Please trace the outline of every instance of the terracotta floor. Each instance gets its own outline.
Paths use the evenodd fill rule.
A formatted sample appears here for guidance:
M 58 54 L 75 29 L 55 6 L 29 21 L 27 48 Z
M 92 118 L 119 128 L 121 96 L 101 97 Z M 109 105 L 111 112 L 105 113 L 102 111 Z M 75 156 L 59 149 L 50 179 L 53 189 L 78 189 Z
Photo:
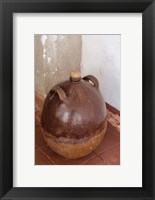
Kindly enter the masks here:
M 35 165 L 119 165 L 120 163 L 120 115 L 119 111 L 109 105 L 107 105 L 108 113 L 108 125 L 106 134 L 103 140 L 98 148 L 90 154 L 89 155 L 82 158 L 71 160 L 65 158 L 61 156 L 60 156 L 54 152 L 48 147 L 43 138 L 41 131 L 40 118 L 43 102 L 43 97 L 38 94 L 37 93 L 36 97 L 35 126 Z

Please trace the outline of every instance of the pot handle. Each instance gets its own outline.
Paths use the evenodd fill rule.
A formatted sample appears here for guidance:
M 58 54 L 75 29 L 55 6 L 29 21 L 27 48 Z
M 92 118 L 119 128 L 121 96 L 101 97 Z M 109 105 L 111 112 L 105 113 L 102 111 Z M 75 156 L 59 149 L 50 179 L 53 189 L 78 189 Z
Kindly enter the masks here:
M 58 95 L 61 101 L 66 102 L 66 100 L 67 98 L 65 93 L 63 89 L 58 86 L 55 86 L 51 89 L 50 94 L 52 94 L 52 92 L 56 92 Z
M 88 75 L 82 78 L 87 81 L 91 81 L 94 86 L 98 89 L 99 87 L 99 83 L 97 79 L 98 78 L 96 78 L 92 75 Z

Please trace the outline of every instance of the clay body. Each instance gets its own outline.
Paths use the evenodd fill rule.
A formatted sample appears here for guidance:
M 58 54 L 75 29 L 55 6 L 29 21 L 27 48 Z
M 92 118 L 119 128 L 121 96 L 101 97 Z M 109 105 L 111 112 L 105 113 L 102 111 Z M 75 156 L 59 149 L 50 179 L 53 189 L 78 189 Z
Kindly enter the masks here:
M 45 100 L 41 118 L 42 129 L 43 135 L 49 147 L 57 153 L 67 158 L 72 159 L 82 157 L 88 154 L 94 150 L 98 146 L 102 140 L 105 134 L 107 125 L 107 115 L 106 106 L 103 98 L 99 90 L 99 86 L 98 81 L 95 77 L 91 75 L 81 78 L 79 72 L 72 72 L 71 75 L 70 80 L 61 83 L 52 88 L 48 94 Z

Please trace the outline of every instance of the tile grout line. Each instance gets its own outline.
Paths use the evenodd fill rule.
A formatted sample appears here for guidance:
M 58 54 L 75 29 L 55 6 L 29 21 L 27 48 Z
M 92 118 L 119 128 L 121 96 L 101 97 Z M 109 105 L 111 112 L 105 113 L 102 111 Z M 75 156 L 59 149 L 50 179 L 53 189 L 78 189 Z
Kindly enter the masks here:
M 114 135 L 120 138 L 120 130 L 119 133 L 113 133 Z M 108 123 L 113 127 L 111 128 L 115 128 L 115 126 L 113 126 L 109 121 Z
M 52 160 L 51 159 L 46 153 L 45 155 L 45 153 L 42 149 L 38 147 L 38 150 L 49 160 L 52 164 L 56 165 L 56 163 Z
M 103 151 L 96 155 L 98 155 L 99 156 L 109 150 L 113 148 L 114 147 L 118 146 L 120 143 L 117 143 L 107 148 Z M 96 152 L 95 151 L 95 153 L 96 153 Z
M 104 160 L 101 156 L 100 158 L 100 155 L 95 152 L 94 153 L 96 154 L 96 158 L 97 157 L 104 161 L 105 163 L 105 158 Z
M 92 160 L 96 157 L 97 157 L 95 153 L 94 150 L 93 152 L 95 155 L 94 155 L 90 158 L 87 160 L 82 162 L 81 165 L 84 165 L 88 162 Z
M 120 144 L 118 142 L 117 144 L 113 145 L 109 148 L 108 148 L 102 152 L 98 154 L 97 154 L 99 158 L 105 162 L 105 159 L 101 157 L 101 153 L 102 154 L 107 151 Z M 107 165 L 106 163 L 105 165 Z

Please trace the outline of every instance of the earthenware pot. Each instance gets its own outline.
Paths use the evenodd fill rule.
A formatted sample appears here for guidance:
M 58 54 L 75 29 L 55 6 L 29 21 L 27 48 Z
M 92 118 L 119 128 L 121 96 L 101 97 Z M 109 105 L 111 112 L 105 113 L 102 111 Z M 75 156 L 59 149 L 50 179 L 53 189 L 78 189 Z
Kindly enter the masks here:
M 103 98 L 99 90 L 99 85 L 98 81 L 94 76 L 90 75 L 81 78 L 80 72 L 76 71 L 72 71 L 70 75 L 70 79 L 55 86 L 51 90 L 48 94 L 45 100 L 42 113 L 41 120 L 42 130 L 44 138 L 51 149 L 62 156 L 67 157 L 65 158 L 73 159 L 85 156 L 92 152 L 101 142 L 105 134 L 107 125 L 107 115 L 106 106 Z

